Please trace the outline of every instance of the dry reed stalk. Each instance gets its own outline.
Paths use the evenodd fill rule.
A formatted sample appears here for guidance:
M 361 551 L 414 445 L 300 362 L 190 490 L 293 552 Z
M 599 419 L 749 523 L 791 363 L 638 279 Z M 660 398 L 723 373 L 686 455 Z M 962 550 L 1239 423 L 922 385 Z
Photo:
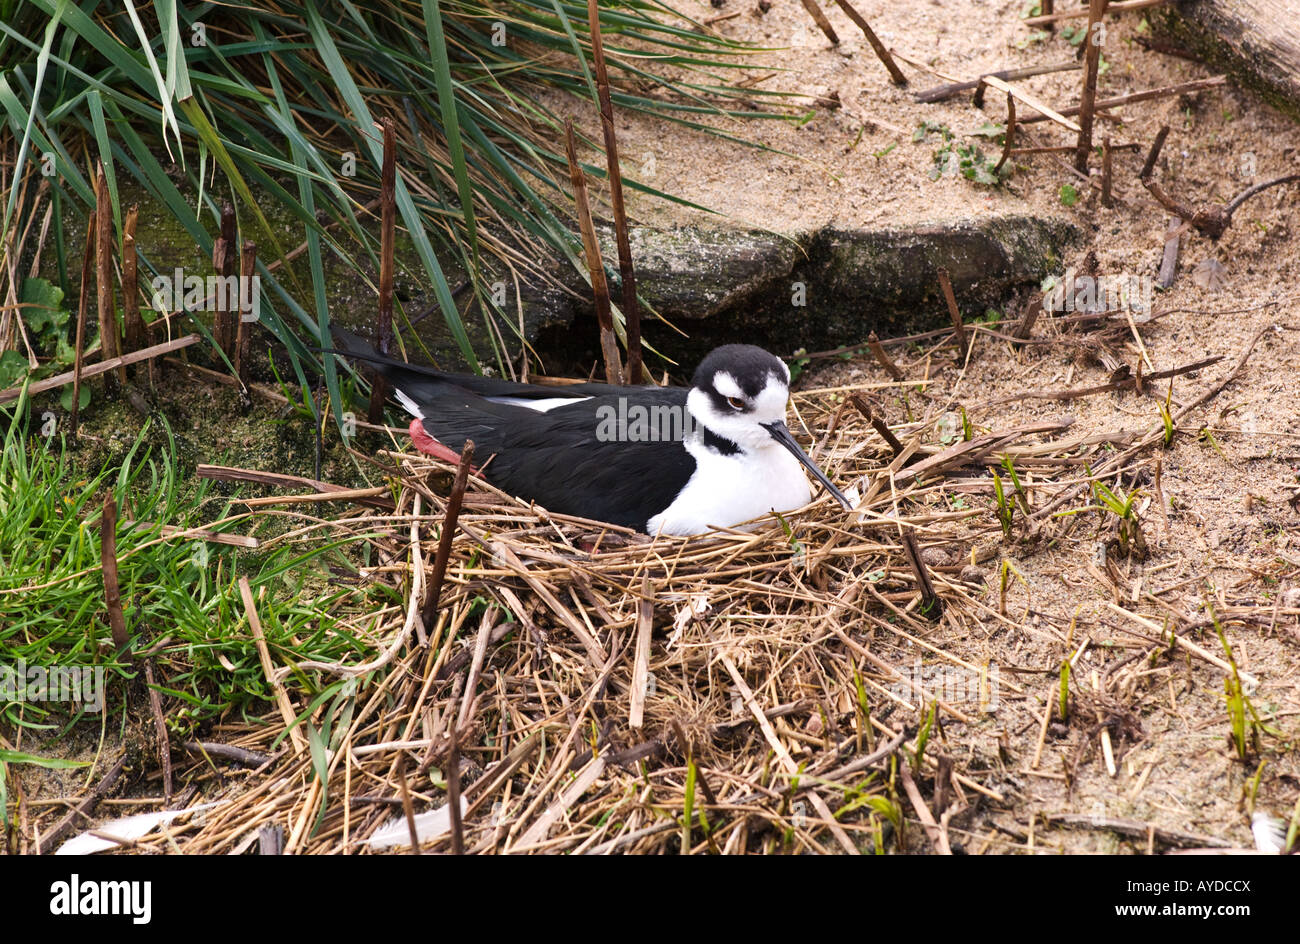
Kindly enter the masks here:
M 623 313 L 626 325 L 626 344 L 628 355 L 625 380 L 627 384 L 635 385 L 643 383 L 640 314 L 624 199 L 609 81 L 603 48 L 597 0 L 588 0 L 588 18 L 610 186 L 610 195 L 615 227 L 621 282 Z
M 116 542 L 117 506 L 111 491 L 105 495 L 100 523 L 101 543 L 101 569 L 112 639 L 115 649 L 120 653 L 126 652 L 130 641 L 126 628 L 119 587 Z
M 585 176 L 577 158 L 575 136 L 572 122 L 566 121 L 566 153 L 580 231 L 591 282 L 600 336 L 600 344 L 604 363 L 606 382 L 616 385 L 622 385 L 624 373 L 613 322 L 608 286 L 591 212 Z
M 73 387 L 70 426 L 71 436 L 76 439 L 79 423 L 80 392 L 83 368 L 86 317 L 88 304 L 89 277 L 94 236 L 96 229 L 96 214 L 92 211 L 88 223 L 81 272 L 75 340 L 75 358 L 72 376 Z
M 102 165 L 97 165 L 95 185 L 96 209 L 96 290 L 102 362 L 122 356 L 121 343 L 114 302 L 113 277 L 113 219 L 112 206 Z M 115 372 L 117 383 L 126 385 L 125 366 L 118 365 Z
M 382 356 L 390 356 L 393 338 L 393 292 L 395 265 L 395 236 L 396 216 L 395 193 L 396 169 L 396 125 L 393 117 L 384 117 L 380 122 L 383 140 L 380 201 L 381 209 L 381 241 L 379 294 L 375 319 L 376 348 Z M 377 371 L 372 373 L 372 386 L 368 409 L 368 420 L 372 423 L 382 423 L 384 403 L 388 393 L 388 384 Z

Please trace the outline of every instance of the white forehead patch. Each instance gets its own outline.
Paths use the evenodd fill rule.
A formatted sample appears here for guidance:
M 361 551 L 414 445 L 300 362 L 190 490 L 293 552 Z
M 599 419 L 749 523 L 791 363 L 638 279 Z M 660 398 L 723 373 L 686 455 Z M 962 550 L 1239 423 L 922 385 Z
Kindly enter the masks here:
M 715 373 L 713 379 L 714 390 L 724 397 L 731 397 L 747 399 L 736 380 L 729 372 L 724 370 Z

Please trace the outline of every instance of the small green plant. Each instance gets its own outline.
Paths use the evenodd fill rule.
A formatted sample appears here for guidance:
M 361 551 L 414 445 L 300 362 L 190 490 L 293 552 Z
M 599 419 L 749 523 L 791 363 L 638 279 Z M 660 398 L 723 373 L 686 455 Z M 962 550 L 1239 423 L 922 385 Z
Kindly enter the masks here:
M 953 136 L 951 131 L 947 125 L 937 122 L 926 120 L 920 123 L 913 133 L 912 139 L 915 144 L 921 142 L 932 133 L 937 133 L 941 135 L 944 141 L 950 141 Z
M 1206 608 L 1214 629 L 1223 649 L 1231 671 L 1224 681 L 1224 694 L 1230 725 L 1230 738 L 1239 760 L 1244 761 L 1253 753 L 1257 754 L 1260 749 L 1260 735 L 1265 730 L 1251 701 L 1245 692 L 1236 664 L 1234 654 L 1213 608 L 1207 603 Z
M 945 174 L 958 173 L 967 179 L 979 184 L 994 186 L 1000 185 L 1011 173 L 1011 165 L 1008 161 L 995 171 L 996 161 L 991 160 L 974 144 L 961 145 L 954 148 L 949 142 L 934 153 L 935 164 L 930 173 L 931 179 L 936 179 Z
M 28 278 L 23 281 L 19 299 L 27 341 L 41 361 L 40 366 L 31 370 L 27 358 L 16 350 L 9 350 L 0 355 L 0 390 L 16 386 L 30 374 L 33 380 L 67 369 L 76 361 L 72 333 L 75 329 L 75 322 L 63 303 L 64 291 L 44 278 Z M 88 386 L 83 386 L 81 392 L 82 408 L 88 404 L 90 391 Z M 71 409 L 71 392 L 68 388 L 64 393 L 64 409 Z
M 689 855 L 692 845 L 692 824 L 697 771 L 693 759 L 688 759 L 687 766 L 687 773 L 684 792 L 683 816 L 681 822 L 682 829 L 681 838 L 681 855 Z
M 1022 485 L 1018 474 L 1015 468 L 1013 458 L 1008 454 L 1004 454 L 1001 462 L 1012 483 L 1016 498 L 1022 512 L 1027 516 L 1031 514 L 1028 494 Z
M 1008 502 L 1000 475 L 995 469 L 993 472 L 994 488 L 998 517 L 1005 541 L 1011 538 L 1014 513 L 1014 505 Z
M 1157 405 L 1161 418 L 1164 431 L 1162 441 L 1164 448 L 1168 449 L 1174 444 L 1175 426 L 1170 407 L 1172 394 L 1172 380 L 1171 380 L 1166 398 Z
M 1115 543 L 1120 554 L 1124 556 L 1136 556 L 1139 560 L 1147 558 L 1148 550 L 1137 509 L 1137 503 L 1142 494 L 1141 489 L 1134 489 L 1126 494 L 1118 488 L 1112 489 L 1097 478 L 1091 482 L 1095 503 L 1081 508 L 1058 512 L 1054 517 L 1062 517 L 1091 511 L 1108 512 L 1116 519 L 1116 532 Z M 1091 476 L 1091 470 L 1085 464 L 1085 471 Z
M 1069 712 L 1069 686 L 1071 671 L 1071 664 L 1068 658 L 1062 661 L 1059 674 L 1059 681 L 1057 710 L 1058 718 L 1063 722 L 1068 722 Z
M 925 750 L 937 717 L 937 699 L 932 704 L 930 709 L 918 732 L 916 745 L 913 755 L 912 769 L 919 775 L 921 770 Z
M 913 142 L 923 142 L 930 134 L 938 134 L 942 141 L 933 154 L 934 165 L 929 173 L 932 180 L 948 174 L 958 174 L 977 183 L 994 186 L 1001 184 L 1011 174 L 1011 164 L 1005 164 L 995 173 L 993 169 L 996 161 L 992 161 L 974 144 L 957 145 L 951 128 L 941 123 L 924 121 L 913 132 Z M 987 122 L 971 134 L 995 138 L 1003 134 L 1005 129 L 1001 126 Z
M 1198 438 L 1203 441 L 1209 444 L 1220 457 L 1226 461 L 1227 457 L 1210 428 L 1208 426 L 1202 428 L 1199 433 Z
M 1073 207 L 1079 202 L 1079 192 L 1072 184 L 1062 184 L 1059 189 L 1059 199 L 1062 204 L 1067 207 Z
M 791 374 L 790 382 L 793 384 L 807 368 L 811 361 L 807 354 L 806 348 L 799 348 L 793 352 L 793 356 L 787 365 Z

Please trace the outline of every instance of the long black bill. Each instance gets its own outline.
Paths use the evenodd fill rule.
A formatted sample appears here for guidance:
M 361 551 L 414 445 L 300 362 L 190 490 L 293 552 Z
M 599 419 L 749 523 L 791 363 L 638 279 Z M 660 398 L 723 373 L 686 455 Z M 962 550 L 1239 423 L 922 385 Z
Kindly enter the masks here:
M 778 420 L 771 423 L 761 424 L 775 440 L 795 456 L 809 471 L 841 504 L 845 510 L 852 510 L 853 506 L 849 500 L 829 479 L 803 451 L 797 443 L 783 421 Z

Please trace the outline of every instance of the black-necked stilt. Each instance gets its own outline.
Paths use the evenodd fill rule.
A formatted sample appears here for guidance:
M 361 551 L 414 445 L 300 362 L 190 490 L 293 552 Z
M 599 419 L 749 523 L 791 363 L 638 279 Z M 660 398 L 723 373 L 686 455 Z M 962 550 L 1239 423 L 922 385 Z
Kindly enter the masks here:
M 804 506 L 812 495 L 801 464 L 848 510 L 850 502 L 799 447 L 784 422 L 789 393 L 789 370 L 782 361 L 759 347 L 735 344 L 716 348 L 698 365 L 691 388 L 623 387 L 594 383 L 544 387 L 479 376 L 446 373 L 381 357 L 368 343 L 345 329 L 333 329 L 341 353 L 371 363 L 392 386 L 399 402 L 415 417 L 410 426 L 413 441 L 420 450 L 455 461 L 460 444 L 472 438 L 487 480 L 503 490 L 556 512 L 609 522 L 655 534 L 689 535 L 737 525 L 773 511 L 784 512 Z

